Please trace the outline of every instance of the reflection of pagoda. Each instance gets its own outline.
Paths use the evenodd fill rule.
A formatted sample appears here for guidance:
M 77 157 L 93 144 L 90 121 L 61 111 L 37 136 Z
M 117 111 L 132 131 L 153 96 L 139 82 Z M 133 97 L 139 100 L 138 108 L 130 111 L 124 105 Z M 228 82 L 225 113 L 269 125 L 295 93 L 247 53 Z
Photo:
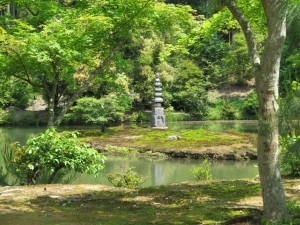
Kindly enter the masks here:
M 162 89 L 161 87 L 162 85 L 160 81 L 159 75 L 157 72 L 154 84 L 154 95 L 152 111 L 151 120 L 151 127 L 154 129 L 167 129 L 166 124 L 165 116 L 164 112 L 164 108 L 162 106 L 163 99 L 162 96 Z

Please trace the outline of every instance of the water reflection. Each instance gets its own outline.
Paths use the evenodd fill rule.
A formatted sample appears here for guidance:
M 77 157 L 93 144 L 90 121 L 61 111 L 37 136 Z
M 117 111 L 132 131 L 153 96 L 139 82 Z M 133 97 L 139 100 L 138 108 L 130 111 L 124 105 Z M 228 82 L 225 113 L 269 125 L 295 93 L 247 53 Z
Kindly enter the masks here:
M 199 160 L 179 159 L 174 159 L 160 160 L 130 157 L 108 157 L 103 171 L 103 175 L 97 178 L 87 175 L 79 174 L 74 182 L 78 184 L 103 184 L 110 185 L 104 174 L 116 172 L 120 169 L 120 165 L 124 164 L 130 167 L 134 167 L 136 172 L 146 178 L 145 186 L 159 185 L 187 181 L 194 180 L 191 171 L 194 166 L 198 166 L 200 162 Z M 256 166 L 256 162 L 244 162 L 222 161 L 212 162 L 212 173 L 213 179 L 229 179 L 252 178 L 258 175 L 258 170 Z M 210 122 L 204 121 L 206 122 L 184 122 L 168 123 L 168 127 L 175 128 L 195 129 L 200 127 L 204 129 L 213 131 L 232 130 L 242 132 L 250 132 L 255 133 L 257 129 L 257 123 L 252 121 L 236 122 Z M 6 146 L 13 142 L 18 141 L 22 144 L 25 144 L 26 140 L 32 137 L 38 133 L 42 132 L 46 129 L 45 127 L 31 128 L 2 127 L 0 130 L 0 151 L 4 151 L 5 147 Z M 59 128 L 59 131 L 68 130 L 89 129 L 91 127 L 81 126 L 79 127 L 63 127 Z M 0 166 L 4 163 L 0 157 Z M 98 129 L 96 126 L 91 128 L 94 129 Z
M 146 178 L 146 180 L 143 186 L 151 186 L 167 184 L 194 180 L 191 170 L 194 166 L 199 166 L 201 162 L 199 160 L 185 159 L 173 159 L 161 160 L 140 158 L 119 156 L 109 156 L 106 161 L 102 176 L 98 178 L 95 178 L 91 176 L 82 174 L 78 176 L 74 183 L 85 183 L 102 184 L 111 185 L 104 175 L 120 171 L 120 165 L 124 164 L 128 167 L 134 167 L 134 171 Z M 212 170 L 212 175 L 213 179 L 232 179 L 255 178 L 258 174 L 258 170 L 256 161 L 244 161 L 240 162 L 230 161 L 216 161 L 211 164 Z

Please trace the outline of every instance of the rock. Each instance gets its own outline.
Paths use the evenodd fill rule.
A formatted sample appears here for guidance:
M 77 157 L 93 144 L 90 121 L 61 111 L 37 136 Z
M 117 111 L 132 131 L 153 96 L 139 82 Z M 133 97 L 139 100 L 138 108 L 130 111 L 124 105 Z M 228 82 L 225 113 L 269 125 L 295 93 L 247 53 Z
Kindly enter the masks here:
M 168 135 L 167 140 L 177 140 L 182 139 L 181 136 L 174 135 L 173 136 L 169 136 Z

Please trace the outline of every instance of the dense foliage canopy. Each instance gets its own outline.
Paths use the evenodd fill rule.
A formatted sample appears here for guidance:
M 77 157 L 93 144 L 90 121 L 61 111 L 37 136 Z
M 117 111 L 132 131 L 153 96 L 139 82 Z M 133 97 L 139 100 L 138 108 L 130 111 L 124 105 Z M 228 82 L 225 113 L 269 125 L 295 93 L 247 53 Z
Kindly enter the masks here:
M 164 106 L 170 110 L 180 111 L 188 113 L 199 119 L 225 119 L 232 118 L 245 119 L 256 118 L 257 103 L 252 96 L 246 101 L 226 97 L 221 101 L 211 94 L 211 90 L 234 86 L 245 87 L 253 85 L 253 72 L 245 38 L 239 25 L 230 12 L 220 1 L 209 0 L 197 1 L 189 0 L 185 1 L 177 0 L 160 1 L 156 0 L 110 0 L 100 1 L 50 0 L 42 1 L 18 0 L 14 1 L 2 0 L 0 23 L 0 62 L 1 72 L 0 109 L 6 109 L 11 106 L 24 109 L 40 96 L 46 101 L 49 115 L 48 125 L 58 125 L 63 121 L 76 121 L 65 116 L 69 109 L 76 104 L 76 100 L 83 97 L 91 97 L 97 99 L 113 96 L 126 96 L 131 103 L 123 113 L 130 114 L 150 109 L 152 104 L 154 72 L 159 72 L 163 83 Z M 287 41 L 284 50 L 281 70 L 280 87 L 283 97 L 291 88 L 292 82 L 297 80 L 298 45 L 297 32 L 299 21 L 295 7 L 291 7 L 290 12 Z M 252 25 L 259 52 L 263 52 L 265 39 L 267 35 L 266 20 L 261 2 L 256 0 L 246 1 L 238 0 L 239 7 Z M 2 115 L 0 121 L 15 123 L 11 116 Z M 109 120 L 113 123 L 121 120 L 112 121 L 103 115 L 103 120 Z M 7 11 L 6 3 L 11 5 L 10 10 Z M 88 119 L 83 122 L 92 121 Z

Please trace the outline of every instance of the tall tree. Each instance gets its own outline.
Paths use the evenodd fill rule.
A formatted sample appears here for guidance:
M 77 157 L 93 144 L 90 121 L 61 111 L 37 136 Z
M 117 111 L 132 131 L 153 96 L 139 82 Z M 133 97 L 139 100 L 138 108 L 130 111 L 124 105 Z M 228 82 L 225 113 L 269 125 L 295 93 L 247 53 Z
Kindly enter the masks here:
M 58 126 L 62 120 L 64 115 L 73 103 L 78 98 L 91 87 L 91 83 L 98 77 L 112 77 L 111 69 L 116 67 L 115 55 L 120 54 L 120 49 L 134 36 L 138 37 L 139 29 L 143 30 L 153 20 L 149 19 L 150 12 L 154 6 L 154 0 L 124 1 L 115 0 L 97 1 L 71 1 L 73 4 L 64 1 L 50 0 L 39 0 L 35 1 L 19 0 L 14 2 L 22 13 L 19 19 L 7 20 L 0 20 L 1 33 L 0 40 L 0 59 L 2 72 L 9 76 L 13 76 L 30 84 L 41 91 L 47 100 L 49 115 L 48 126 Z M 14 22 L 14 26 L 9 25 Z
M 234 0 L 224 0 L 225 4 L 240 24 L 246 39 L 255 75 L 256 89 L 259 101 L 259 121 L 258 144 L 257 148 L 258 156 L 259 171 L 262 188 L 262 192 L 264 211 L 264 217 L 272 221 L 282 221 L 287 215 L 284 191 L 278 161 L 278 106 L 277 102 L 278 98 L 278 87 L 279 71 L 282 48 L 284 44 L 286 33 L 287 0 L 262 0 L 262 5 L 266 19 L 267 25 L 267 37 L 264 43 L 262 54 L 259 54 L 257 43 L 255 39 L 255 34 L 251 28 L 250 24 L 237 5 Z

